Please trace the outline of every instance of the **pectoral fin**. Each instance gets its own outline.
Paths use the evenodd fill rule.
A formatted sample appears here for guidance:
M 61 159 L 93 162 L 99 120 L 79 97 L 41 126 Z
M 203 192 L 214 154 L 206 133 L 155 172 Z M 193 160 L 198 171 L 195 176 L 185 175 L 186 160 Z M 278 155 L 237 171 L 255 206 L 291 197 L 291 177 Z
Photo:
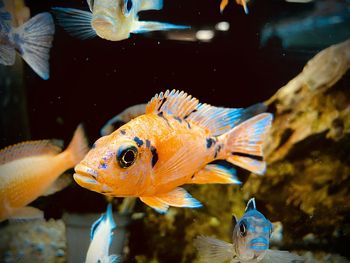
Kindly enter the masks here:
M 141 200 L 145 203 L 153 208 L 157 211 L 161 213 L 165 213 L 169 207 L 169 206 L 180 207 L 197 208 L 202 206 L 202 204 L 197 200 L 192 197 L 187 191 L 182 188 L 179 187 L 167 193 L 158 195 L 153 197 L 140 197 Z
M 134 28 L 132 31 L 132 33 L 137 34 L 141 33 L 145 33 L 153 31 L 173 30 L 178 29 L 187 29 L 191 27 L 187 26 L 181 25 L 176 25 L 168 23 L 165 23 L 153 21 L 136 21 L 135 24 Z
M 198 236 L 194 241 L 194 245 L 197 249 L 199 255 L 202 262 L 225 262 L 231 259 L 232 259 L 231 263 L 232 262 L 238 262 L 233 260 L 235 254 L 233 247 L 233 245 L 227 242 L 219 240 L 214 238 L 203 236 Z
M 261 261 L 263 263 L 286 263 L 299 262 L 303 262 L 303 257 L 293 254 L 287 251 L 274 250 L 270 250 L 270 249 L 266 251 L 266 253 L 264 257 Z
M 44 219 L 44 216 L 43 211 L 40 210 L 36 208 L 27 206 L 27 207 L 20 208 L 15 210 L 11 215 L 9 218 L 9 220 L 17 221 L 28 220 Z
M 220 165 L 213 164 L 209 164 L 195 174 L 194 175 L 192 179 L 192 183 L 199 184 L 217 183 L 220 184 L 239 184 L 241 183 L 236 176 L 236 170 L 232 168 L 227 168 Z

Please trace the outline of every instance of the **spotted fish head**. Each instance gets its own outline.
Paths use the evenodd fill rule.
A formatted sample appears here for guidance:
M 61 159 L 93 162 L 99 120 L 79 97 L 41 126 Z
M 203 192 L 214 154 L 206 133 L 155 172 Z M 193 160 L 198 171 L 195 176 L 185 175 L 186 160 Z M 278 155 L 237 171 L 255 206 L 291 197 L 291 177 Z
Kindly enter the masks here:
M 272 229 L 272 225 L 270 221 L 266 219 L 264 215 L 257 211 L 255 207 L 255 202 L 252 198 L 248 203 L 244 216 L 239 220 L 235 226 L 233 233 L 233 240 L 237 256 L 240 260 L 245 261 L 257 262 L 263 258 L 266 252 L 269 248 L 269 240 L 271 235 Z M 249 207 L 249 203 L 253 200 L 254 206 Z
M 83 187 L 106 195 L 123 197 L 128 196 L 140 196 L 149 183 L 149 173 L 152 167 L 152 160 L 153 155 L 149 143 L 141 139 L 141 135 L 137 135 L 135 130 L 127 129 L 124 125 L 110 135 L 101 138 L 95 142 L 92 148 L 81 162 L 75 168 L 74 180 Z

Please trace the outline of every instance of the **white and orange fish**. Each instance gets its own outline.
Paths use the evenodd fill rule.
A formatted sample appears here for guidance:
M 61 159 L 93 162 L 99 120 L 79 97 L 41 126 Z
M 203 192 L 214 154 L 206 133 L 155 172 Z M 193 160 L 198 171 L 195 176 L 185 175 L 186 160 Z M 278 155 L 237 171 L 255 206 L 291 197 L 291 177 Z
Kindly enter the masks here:
M 10 146 L 0 151 L 0 222 L 7 219 L 21 219 L 42 218 L 43 215 L 41 211 L 35 208 L 26 206 L 40 196 L 47 193 L 51 193 L 58 190 L 54 182 L 61 183 L 58 179 L 61 174 L 67 170 L 75 166 L 84 156 L 88 150 L 88 147 L 83 129 L 80 125 L 75 132 L 71 142 L 65 151 L 61 152 L 61 148 L 55 145 L 52 141 L 46 140 L 25 142 Z
M 135 118 L 111 134 L 97 140 L 87 155 L 75 168 L 74 180 L 81 186 L 109 196 L 120 197 L 138 197 L 145 203 L 160 212 L 166 212 L 169 206 L 182 207 L 198 207 L 202 205 L 180 186 L 187 184 L 199 184 L 218 183 L 227 184 L 240 183 L 235 175 L 235 171 L 216 164 L 210 163 L 216 160 L 224 160 L 258 174 L 264 174 L 266 164 L 262 159 L 262 145 L 266 134 L 271 124 L 272 115 L 268 113 L 263 113 L 251 118 L 253 109 L 235 109 L 216 107 L 201 103 L 196 99 L 185 93 L 173 90 L 158 94 L 148 103 L 145 114 Z
M 151 10 L 161 10 L 163 7 L 163 0 L 87 0 L 91 12 L 70 8 L 65 8 L 57 7 L 53 8 L 59 23 L 64 29 L 72 35 L 81 39 L 87 39 L 95 37 L 96 35 L 104 39 L 112 41 L 118 41 L 130 38 L 130 34 L 138 34 L 161 30 L 182 29 L 189 28 L 186 26 L 176 25 L 167 23 L 152 21 L 140 21 L 138 14 L 139 12 Z
M 28 64 L 42 79 L 47 80 L 49 77 L 49 63 L 50 49 L 52 45 L 53 37 L 55 30 L 53 19 L 50 13 L 41 13 L 35 16 L 25 23 L 16 28 L 11 27 L 12 16 L 5 8 L 5 6 L 2 0 L 0 0 L 0 64 L 7 65 L 11 65 L 15 64 L 16 50 Z
M 248 10 L 247 3 L 250 1 L 248 0 L 236 0 L 236 3 L 239 5 L 243 6 L 245 13 L 248 14 Z M 229 0 L 222 0 L 220 4 L 220 12 L 222 13 L 228 4 L 229 2 Z

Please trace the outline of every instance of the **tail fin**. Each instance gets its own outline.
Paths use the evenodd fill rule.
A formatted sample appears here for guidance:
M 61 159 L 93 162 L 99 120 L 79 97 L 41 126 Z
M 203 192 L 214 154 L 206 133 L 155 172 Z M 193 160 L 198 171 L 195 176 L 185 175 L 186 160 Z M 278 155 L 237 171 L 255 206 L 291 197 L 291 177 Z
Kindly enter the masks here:
M 232 163 L 250 171 L 257 174 L 263 174 L 265 171 L 265 162 L 255 158 L 263 158 L 263 153 L 262 148 L 265 137 L 270 127 L 273 118 L 272 114 L 268 113 L 263 113 L 251 118 L 237 126 L 227 133 L 220 136 L 222 140 L 226 140 L 226 149 L 230 156 L 226 156 L 227 160 Z
M 70 158 L 72 162 L 72 166 L 74 166 L 82 160 L 89 149 L 85 133 L 82 125 L 80 124 L 75 131 L 72 139 L 70 143 L 65 152 L 69 153 Z
M 224 262 L 233 258 L 234 254 L 233 245 L 227 242 L 223 241 L 217 239 L 204 236 L 198 236 L 194 241 L 194 246 L 197 248 L 199 256 L 201 260 L 201 262 L 215 262 L 219 263 Z
M 53 39 L 55 28 L 52 16 L 47 12 L 45 13 L 41 13 L 35 16 L 28 21 L 24 24 L 14 30 L 13 34 L 15 42 L 19 47 L 19 51 L 23 58 L 28 64 L 39 76 L 45 80 L 49 78 L 49 54 Z

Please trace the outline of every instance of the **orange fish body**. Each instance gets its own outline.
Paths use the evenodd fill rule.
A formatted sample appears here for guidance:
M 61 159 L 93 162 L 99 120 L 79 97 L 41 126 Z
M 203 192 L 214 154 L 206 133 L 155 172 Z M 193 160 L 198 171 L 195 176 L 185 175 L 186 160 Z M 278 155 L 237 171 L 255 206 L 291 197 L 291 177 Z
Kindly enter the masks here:
M 147 105 L 145 114 L 137 117 L 121 127 L 110 135 L 100 138 L 82 161 L 75 168 L 74 178 L 78 184 L 91 190 L 111 196 L 122 197 L 132 196 L 139 197 L 142 201 L 161 212 L 165 212 L 169 206 L 186 207 L 199 207 L 200 203 L 179 186 L 186 184 L 225 183 L 239 183 L 233 171 L 224 167 L 209 163 L 215 160 L 224 159 L 261 174 L 265 168 L 263 160 L 251 160 L 247 157 L 233 154 L 233 151 L 261 156 L 261 147 L 262 139 L 271 122 L 271 114 L 261 114 L 233 128 L 234 124 L 241 121 L 244 111 L 240 109 L 217 108 L 206 104 L 201 104 L 195 99 L 183 92 L 173 91 L 168 91 L 155 96 Z M 233 133 L 238 135 L 236 141 L 231 138 Z M 242 141 L 250 146 L 244 149 Z M 253 141 L 246 141 L 246 136 Z
M 63 153 L 59 147 L 54 145 L 49 141 L 34 141 L 26 142 L 5 148 L 4 150 L 0 151 L 0 221 L 10 218 L 21 218 L 34 217 L 40 212 L 33 208 L 29 208 L 25 206 L 47 192 L 61 174 L 68 169 L 71 168 L 82 159 L 87 150 L 87 147 L 82 127 L 78 127 L 73 138 L 71 143 Z

